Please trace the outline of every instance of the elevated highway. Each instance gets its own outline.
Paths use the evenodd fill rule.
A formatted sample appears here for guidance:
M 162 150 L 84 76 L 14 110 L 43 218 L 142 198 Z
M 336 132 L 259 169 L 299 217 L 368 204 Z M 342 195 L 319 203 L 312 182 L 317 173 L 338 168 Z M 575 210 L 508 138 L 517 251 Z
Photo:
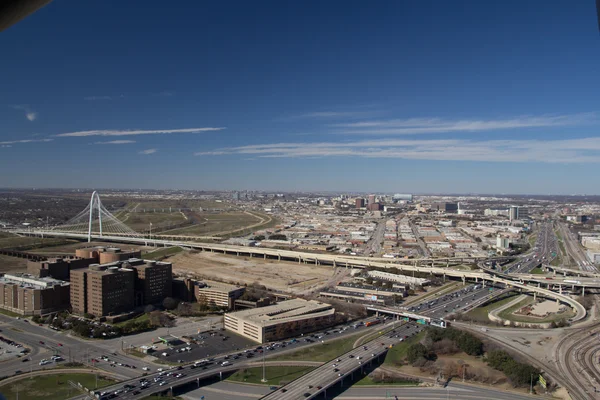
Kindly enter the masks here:
M 384 268 L 396 268 L 401 271 L 428 273 L 432 275 L 446 276 L 460 279 L 465 283 L 467 279 L 477 281 L 490 281 L 526 290 L 567 304 L 574 308 L 577 313 L 575 320 L 579 320 L 585 317 L 586 313 L 585 308 L 575 300 L 567 296 L 542 287 L 542 282 L 548 284 L 544 278 L 529 278 L 499 273 L 488 269 L 484 272 L 480 271 L 459 270 L 437 267 L 424 267 L 412 265 L 392 263 L 388 261 L 384 262 L 375 261 L 370 258 L 351 257 L 342 255 L 312 253 L 268 248 L 227 245 L 216 243 L 182 242 L 167 240 L 120 236 L 92 235 L 94 240 L 143 245 L 177 246 L 210 252 L 216 252 L 240 256 L 267 258 L 319 265 L 330 265 L 334 267 L 362 268 L 373 267 Z M 60 237 L 87 240 L 89 235 L 83 234 L 58 232 L 52 231 L 24 231 L 20 234 L 33 236 Z M 574 287 L 600 287 L 600 282 L 578 280 L 568 284 Z M 528 282 L 534 284 L 529 286 Z

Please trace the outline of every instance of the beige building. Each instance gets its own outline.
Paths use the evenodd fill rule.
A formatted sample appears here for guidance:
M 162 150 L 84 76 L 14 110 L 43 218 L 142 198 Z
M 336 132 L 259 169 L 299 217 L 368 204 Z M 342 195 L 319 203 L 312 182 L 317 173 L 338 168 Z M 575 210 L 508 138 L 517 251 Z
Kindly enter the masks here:
M 23 315 L 43 315 L 52 312 L 63 310 L 69 308 L 69 283 L 64 281 L 51 278 L 40 278 L 27 274 L 7 274 L 0 278 L 0 308 L 14 312 Z
M 200 282 L 196 282 L 195 285 L 194 295 L 198 302 L 202 302 L 205 298 L 208 304 L 213 303 L 217 306 L 229 309 L 233 308 L 235 300 L 242 296 L 245 292 L 245 288 L 223 283 L 210 281 L 204 281 Z
M 131 311 L 134 307 L 134 296 L 135 274 L 134 270 L 129 268 L 119 268 L 118 266 L 96 265 L 92 265 L 87 269 L 80 269 L 71 271 L 71 306 L 74 313 L 83 314 L 90 314 L 97 317 L 111 315 Z
M 76 256 L 80 258 L 93 258 L 97 260 L 96 262 L 100 264 L 105 264 L 128 260 L 132 258 L 141 258 L 141 251 L 137 250 L 122 250 L 121 248 L 111 247 L 93 246 L 95 247 L 89 247 L 78 249 L 76 249 Z
M 329 304 L 311 300 L 293 299 L 269 306 L 228 313 L 224 317 L 224 325 L 226 329 L 260 343 L 281 339 L 316 330 L 331 325 L 334 321 L 335 309 Z

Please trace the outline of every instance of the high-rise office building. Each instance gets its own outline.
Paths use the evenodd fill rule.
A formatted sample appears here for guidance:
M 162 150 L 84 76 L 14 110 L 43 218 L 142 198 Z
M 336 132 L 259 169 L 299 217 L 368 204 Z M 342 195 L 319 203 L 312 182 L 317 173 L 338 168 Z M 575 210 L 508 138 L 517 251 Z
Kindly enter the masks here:
M 355 206 L 357 209 L 360 208 L 364 208 L 365 206 L 365 199 L 363 198 L 357 198 L 355 201 Z
M 134 270 L 135 274 L 135 306 L 150 304 L 160 304 L 167 297 L 172 297 L 172 264 L 167 262 L 161 262 L 149 260 L 131 259 L 120 265 L 125 268 L 130 268 Z
M 519 218 L 519 207 L 517 206 L 510 206 L 509 211 L 509 220 L 511 221 L 518 220 Z
M 87 269 L 80 269 L 71 271 L 71 306 L 74 313 L 83 314 L 90 314 L 96 317 L 118 314 L 130 311 L 134 308 L 134 297 L 135 273 L 133 269 L 127 268 L 119 268 L 118 266 L 92 265 Z
M 376 201 L 376 195 L 373 194 L 368 196 L 368 203 L 369 205 L 375 203 Z

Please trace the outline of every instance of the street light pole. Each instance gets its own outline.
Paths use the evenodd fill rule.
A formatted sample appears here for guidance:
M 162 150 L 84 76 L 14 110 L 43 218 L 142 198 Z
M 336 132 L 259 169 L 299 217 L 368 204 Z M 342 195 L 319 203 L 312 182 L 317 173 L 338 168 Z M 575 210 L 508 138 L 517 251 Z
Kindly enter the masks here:
M 533 378 L 533 374 L 530 374 L 530 394 L 532 394 L 532 390 L 533 384 L 532 386 Z
M 262 352 L 263 356 L 263 376 L 261 380 L 261 382 L 266 383 L 267 381 L 266 377 L 265 360 L 265 351 L 263 348 Z

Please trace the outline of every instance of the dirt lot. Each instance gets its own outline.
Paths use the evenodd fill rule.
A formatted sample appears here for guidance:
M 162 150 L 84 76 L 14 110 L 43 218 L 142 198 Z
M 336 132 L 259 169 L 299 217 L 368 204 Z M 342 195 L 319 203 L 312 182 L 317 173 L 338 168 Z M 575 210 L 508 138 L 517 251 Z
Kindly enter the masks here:
M 0 255 L 0 273 L 19 272 L 26 272 L 26 266 L 27 260 L 25 259 L 13 257 L 8 256 Z
M 275 260 L 266 260 L 255 258 L 228 256 L 222 254 L 202 252 L 198 253 L 183 252 L 169 258 L 173 265 L 174 272 L 186 275 L 193 275 L 226 282 L 235 282 L 251 284 L 257 282 L 271 288 L 299 293 L 314 287 L 319 286 L 331 281 L 334 277 L 334 270 L 330 267 L 325 267 L 289 262 L 279 262 Z

